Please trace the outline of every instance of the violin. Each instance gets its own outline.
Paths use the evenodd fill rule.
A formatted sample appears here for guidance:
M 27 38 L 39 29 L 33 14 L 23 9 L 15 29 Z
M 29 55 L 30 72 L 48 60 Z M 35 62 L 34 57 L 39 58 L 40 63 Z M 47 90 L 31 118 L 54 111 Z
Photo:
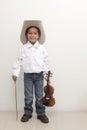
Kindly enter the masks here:
M 49 77 L 51 76 L 51 72 L 49 70 L 47 76 L 47 81 L 46 79 L 47 83 L 45 87 L 44 85 L 44 91 L 45 95 L 42 99 L 42 101 L 45 106 L 49 106 L 50 107 L 54 105 L 55 103 L 55 98 L 53 98 L 54 88 L 51 84 L 50 86 L 49 80 L 50 82 Z

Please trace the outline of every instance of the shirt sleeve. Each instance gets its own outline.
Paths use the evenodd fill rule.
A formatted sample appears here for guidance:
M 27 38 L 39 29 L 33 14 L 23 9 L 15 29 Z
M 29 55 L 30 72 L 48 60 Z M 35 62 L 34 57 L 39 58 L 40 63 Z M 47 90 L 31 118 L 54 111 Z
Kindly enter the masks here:
M 20 51 L 15 63 L 14 64 L 12 68 L 12 74 L 18 77 L 19 77 L 20 73 L 20 71 L 22 64 L 22 52 L 21 54 L 22 50 L 20 48 Z
M 46 48 L 44 46 L 43 50 L 44 58 L 43 56 L 44 60 L 44 73 L 46 73 L 50 70 L 48 58 L 48 54 Z

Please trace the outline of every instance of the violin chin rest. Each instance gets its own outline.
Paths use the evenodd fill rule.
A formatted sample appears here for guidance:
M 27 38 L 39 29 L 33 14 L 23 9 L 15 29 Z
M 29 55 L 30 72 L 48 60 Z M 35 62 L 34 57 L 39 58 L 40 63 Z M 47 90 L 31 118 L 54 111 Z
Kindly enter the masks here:
M 51 98 L 47 97 L 46 96 L 46 100 L 49 100 Z
M 53 98 L 50 99 L 49 97 L 44 97 L 42 100 L 44 105 L 48 107 L 51 107 L 55 105 L 55 99 Z

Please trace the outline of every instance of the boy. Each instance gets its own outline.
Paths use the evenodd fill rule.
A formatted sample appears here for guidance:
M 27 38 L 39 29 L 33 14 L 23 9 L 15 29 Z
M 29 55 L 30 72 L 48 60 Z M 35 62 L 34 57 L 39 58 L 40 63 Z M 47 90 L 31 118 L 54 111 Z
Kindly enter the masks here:
M 42 22 L 38 20 L 31 20 L 29 21 L 24 21 L 24 22 L 21 34 L 21 41 L 24 45 L 20 48 L 20 53 L 16 63 L 14 64 L 13 69 L 13 73 L 12 78 L 15 82 L 17 79 L 18 76 L 19 78 L 19 75 L 21 67 L 22 65 L 24 72 L 24 91 L 25 99 L 24 114 L 21 119 L 21 122 L 27 122 L 31 117 L 32 119 L 33 107 L 32 109 L 33 99 L 33 88 L 34 86 L 35 96 L 35 100 L 36 98 L 35 104 L 37 116 L 37 119 L 44 123 L 48 123 L 49 121 L 49 120 L 45 113 L 45 107 L 42 102 L 43 92 L 43 73 L 49 71 L 48 58 L 47 52 L 43 45 L 40 44 L 43 44 L 45 40 L 45 36 L 42 24 Z

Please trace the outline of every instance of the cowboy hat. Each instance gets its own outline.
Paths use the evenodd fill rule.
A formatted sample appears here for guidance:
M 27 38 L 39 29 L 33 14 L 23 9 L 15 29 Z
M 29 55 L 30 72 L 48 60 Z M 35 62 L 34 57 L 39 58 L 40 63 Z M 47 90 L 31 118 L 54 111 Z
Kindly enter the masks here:
M 39 29 L 41 33 L 39 40 L 38 40 L 40 44 L 43 44 L 45 41 L 45 35 L 42 23 L 40 20 L 25 20 L 23 24 L 22 31 L 21 32 L 20 39 L 23 44 L 26 44 L 28 41 L 25 34 L 27 28 L 32 27 L 30 26 L 34 26 L 38 28 L 39 28 Z

